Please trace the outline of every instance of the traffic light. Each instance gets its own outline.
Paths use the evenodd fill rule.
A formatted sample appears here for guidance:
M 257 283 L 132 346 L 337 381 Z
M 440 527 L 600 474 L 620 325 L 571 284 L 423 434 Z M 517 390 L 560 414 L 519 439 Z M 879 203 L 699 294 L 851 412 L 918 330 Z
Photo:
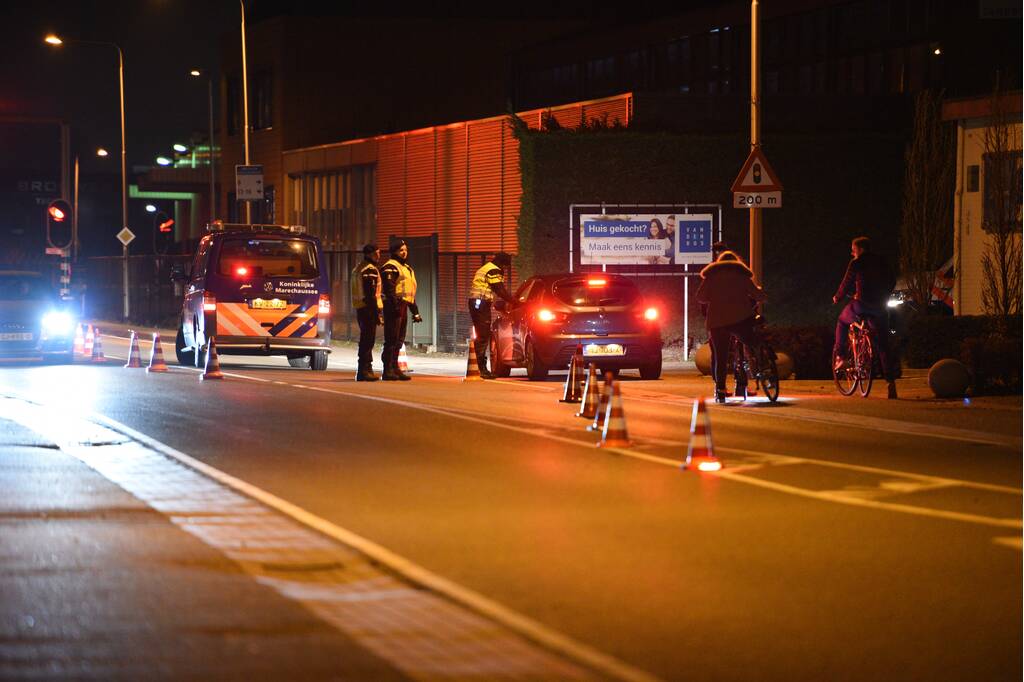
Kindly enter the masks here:
M 72 209 L 69 203 L 61 198 L 53 201 L 48 205 L 46 217 L 47 233 L 47 240 L 51 247 L 63 249 L 71 245 L 73 237 L 73 228 Z
M 155 253 L 160 255 L 167 254 L 171 249 L 174 243 L 174 230 L 175 220 L 162 210 L 154 214 L 153 244 Z

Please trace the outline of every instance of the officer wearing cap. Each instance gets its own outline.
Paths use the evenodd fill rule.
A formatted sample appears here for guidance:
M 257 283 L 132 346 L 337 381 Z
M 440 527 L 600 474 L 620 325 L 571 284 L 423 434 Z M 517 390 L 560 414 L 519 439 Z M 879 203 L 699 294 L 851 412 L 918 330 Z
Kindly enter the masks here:
M 383 296 L 384 342 L 382 357 L 384 368 L 382 379 L 386 381 L 401 380 L 410 380 L 410 377 L 398 369 L 398 355 L 406 334 L 408 310 L 413 313 L 413 322 L 422 322 L 415 299 L 417 285 L 414 270 L 406 261 L 409 252 L 407 243 L 399 237 L 393 237 L 389 243 L 390 258 L 380 269 Z
M 356 311 L 360 332 L 358 351 L 358 369 L 355 381 L 375 381 L 379 378 L 372 372 L 372 349 L 375 343 L 377 326 L 383 324 L 383 305 L 381 275 L 377 265 L 380 258 L 380 251 L 375 243 L 363 246 L 363 260 L 357 264 L 350 276 L 352 306 Z
M 489 347 L 492 303 L 497 296 L 509 303 L 513 300 L 505 286 L 505 270 L 511 267 L 511 258 L 509 254 L 502 252 L 495 255 L 491 261 L 486 263 L 477 270 L 473 279 L 468 300 L 469 310 L 476 334 L 474 343 L 479 372 L 484 379 L 493 379 L 495 375 L 488 370 L 486 354 Z

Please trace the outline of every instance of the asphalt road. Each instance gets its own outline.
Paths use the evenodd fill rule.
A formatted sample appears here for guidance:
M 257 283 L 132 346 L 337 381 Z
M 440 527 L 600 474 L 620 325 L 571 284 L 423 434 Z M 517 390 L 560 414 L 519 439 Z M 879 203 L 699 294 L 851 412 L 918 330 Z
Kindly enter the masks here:
M 163 376 L 107 365 L 9 366 L 0 371 L 0 391 L 77 413 L 98 413 L 388 551 L 407 563 L 634 669 L 665 679 L 724 680 L 906 680 L 1021 679 L 1021 401 L 946 403 L 923 400 L 839 399 L 828 385 L 802 381 L 775 407 L 758 400 L 708 409 L 715 447 L 726 467 L 718 475 L 683 471 L 693 397 L 709 387 L 691 372 L 670 372 L 658 383 L 626 378 L 621 382 L 631 447 L 600 450 L 571 405 L 560 404 L 561 383 L 508 380 L 474 383 L 418 372 L 413 382 L 355 383 L 341 360 L 326 372 L 291 369 L 280 359 L 252 363 L 222 356 L 225 382 L 200 382 L 196 370 L 176 367 Z M 104 339 L 108 356 L 125 358 L 124 341 Z

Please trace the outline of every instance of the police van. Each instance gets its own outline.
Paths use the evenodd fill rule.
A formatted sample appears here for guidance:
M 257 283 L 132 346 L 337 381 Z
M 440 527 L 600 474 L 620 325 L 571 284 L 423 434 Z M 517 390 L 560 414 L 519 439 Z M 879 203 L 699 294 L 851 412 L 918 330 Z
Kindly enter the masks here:
M 218 353 L 257 356 L 284 355 L 292 367 L 326 370 L 331 338 L 330 283 L 319 240 L 298 226 L 231 224 L 218 221 L 208 226 L 208 232 L 200 241 L 188 272 L 179 264 L 172 271 L 172 279 L 184 285 L 184 295 L 175 345 L 178 362 L 183 365 L 204 366 L 209 340 L 215 337 Z

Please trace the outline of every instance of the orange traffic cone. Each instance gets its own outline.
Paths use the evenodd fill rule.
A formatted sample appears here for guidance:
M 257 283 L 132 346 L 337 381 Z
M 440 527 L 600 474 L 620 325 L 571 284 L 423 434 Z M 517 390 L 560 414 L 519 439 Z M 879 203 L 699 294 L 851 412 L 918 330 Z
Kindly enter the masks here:
M 73 342 L 73 346 L 72 359 L 84 356 L 84 348 L 85 338 L 83 330 L 83 324 L 77 325 Z
M 714 454 L 710 426 L 703 397 L 699 397 L 694 402 L 690 432 L 691 433 L 686 460 L 683 466 L 684 469 L 695 469 L 699 471 L 719 471 L 722 467 L 722 463 Z
M 124 366 L 126 368 L 140 368 L 142 367 L 139 343 L 137 334 L 134 330 L 131 331 L 129 355 L 128 360 Z
M 153 342 L 149 364 L 147 368 L 147 372 L 168 372 L 168 367 L 165 362 L 161 345 L 160 336 L 156 331 L 153 335 Z
M 398 371 L 402 373 L 409 373 L 410 371 L 408 365 L 408 359 L 405 348 L 405 344 L 403 343 L 400 348 L 397 363 Z
M 598 406 L 592 423 L 586 427 L 588 431 L 594 431 L 601 432 L 603 429 L 608 404 L 610 396 L 610 388 L 609 384 L 612 380 L 612 373 L 605 373 L 604 389 L 598 384 L 597 388 L 598 396 Z
M 621 395 L 618 383 L 609 377 L 608 387 L 610 395 L 605 418 L 601 442 L 597 443 L 598 447 L 629 447 L 629 443 Z
M 467 366 L 464 381 L 484 381 L 480 374 L 474 340 L 476 339 L 475 329 L 472 329 L 471 336 L 468 340 L 468 347 Z
M 210 337 L 208 344 L 206 362 L 204 371 L 200 376 L 200 380 L 222 380 L 224 376 L 220 369 L 219 360 L 216 350 L 215 337 Z
M 105 356 L 102 347 L 101 334 L 100 330 L 97 326 L 93 331 L 93 340 L 91 357 L 91 361 L 95 363 L 105 362 Z
M 593 419 L 597 412 L 598 404 L 600 400 L 600 391 L 598 387 L 596 368 L 594 364 L 590 362 L 586 383 L 583 392 L 583 402 L 582 409 L 575 416 L 588 419 Z
M 90 324 L 86 326 L 86 330 L 83 350 L 83 354 L 86 359 L 91 359 L 93 355 L 94 340 L 95 339 L 93 326 Z
M 581 402 L 581 383 L 582 361 L 582 345 L 578 343 L 570 363 L 569 370 L 566 380 L 563 397 L 559 402 L 568 403 L 577 403 Z

